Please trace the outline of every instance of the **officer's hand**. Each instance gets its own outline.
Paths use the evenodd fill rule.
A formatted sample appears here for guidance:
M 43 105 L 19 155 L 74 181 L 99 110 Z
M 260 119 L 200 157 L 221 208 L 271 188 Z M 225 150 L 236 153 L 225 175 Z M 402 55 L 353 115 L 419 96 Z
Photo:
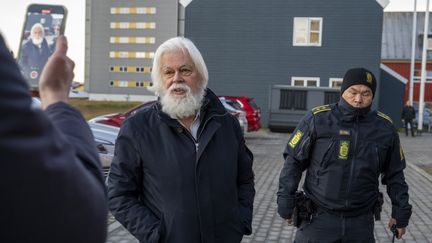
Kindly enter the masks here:
M 406 232 L 406 228 L 397 228 L 398 234 L 397 239 L 401 239 L 402 237 Z M 391 227 L 397 223 L 396 219 L 392 218 L 389 221 L 388 226 L 390 230 L 391 228 Z
M 294 225 L 293 224 L 293 222 L 292 218 L 288 218 L 290 219 L 286 219 L 287 224 L 290 226 Z
M 64 36 L 59 36 L 56 42 L 56 46 L 55 51 L 46 64 L 40 78 L 39 84 L 39 88 L 40 96 L 42 104 L 42 109 L 46 109 L 50 105 L 60 101 L 67 102 L 71 84 L 72 80 L 74 76 L 73 70 L 75 65 L 71 59 L 67 57 L 67 51 L 68 47 L 67 40 Z

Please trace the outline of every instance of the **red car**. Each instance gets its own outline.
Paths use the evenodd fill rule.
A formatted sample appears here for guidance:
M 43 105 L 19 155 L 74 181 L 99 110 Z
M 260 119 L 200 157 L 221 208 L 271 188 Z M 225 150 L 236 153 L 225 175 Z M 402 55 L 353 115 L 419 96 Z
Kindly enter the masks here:
M 220 98 L 224 98 L 230 100 L 236 101 L 237 105 L 238 103 L 238 108 L 244 110 L 246 113 L 246 117 L 248 124 L 248 132 L 252 131 L 256 131 L 260 129 L 261 127 L 260 123 L 261 111 L 260 109 L 253 100 L 253 98 L 251 98 L 244 96 L 219 96 Z
M 127 111 L 122 113 L 115 113 L 106 115 L 98 116 L 88 121 L 91 123 L 99 123 L 117 127 L 121 127 L 122 122 L 125 120 L 130 116 L 136 113 L 136 112 L 149 106 L 156 102 L 157 101 L 149 101 L 134 107 Z

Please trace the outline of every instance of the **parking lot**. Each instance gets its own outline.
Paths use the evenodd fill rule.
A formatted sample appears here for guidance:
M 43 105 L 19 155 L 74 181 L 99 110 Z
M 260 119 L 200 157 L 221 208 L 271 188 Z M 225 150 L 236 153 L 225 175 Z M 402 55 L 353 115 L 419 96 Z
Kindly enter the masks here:
M 283 163 L 282 152 L 290 134 L 276 133 L 271 133 L 260 130 L 259 132 L 247 133 L 246 138 L 247 144 L 255 156 L 254 163 L 256 190 L 256 194 L 254 206 L 253 234 L 244 238 L 242 242 L 272 243 L 281 242 L 292 242 L 295 234 L 295 228 L 286 224 L 277 214 L 276 193 L 278 186 L 278 177 Z M 429 167 L 432 168 L 432 152 L 431 148 L 432 140 L 432 134 L 426 133 L 421 136 L 411 138 L 401 134 L 401 141 L 403 145 L 408 163 L 405 176 L 410 187 L 410 200 L 413 207 L 413 214 L 404 239 L 396 242 L 413 242 L 430 243 L 432 236 L 432 176 L 424 172 L 420 167 L 425 168 Z M 111 217 L 108 226 L 108 238 L 107 242 L 114 243 L 127 243 L 138 242 L 135 238 L 128 233 L 123 227 Z M 381 221 L 377 221 L 375 225 L 375 230 L 376 242 L 382 243 L 387 242 L 391 242 L 391 233 L 386 227 L 391 209 L 388 197 L 386 197 Z M 381 191 L 385 191 L 384 187 Z

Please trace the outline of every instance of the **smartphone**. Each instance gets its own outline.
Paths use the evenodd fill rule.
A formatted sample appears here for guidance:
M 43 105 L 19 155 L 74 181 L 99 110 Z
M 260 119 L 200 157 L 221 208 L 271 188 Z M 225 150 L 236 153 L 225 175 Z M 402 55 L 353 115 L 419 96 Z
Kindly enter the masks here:
M 67 12 L 66 7 L 59 5 L 52 5 L 30 4 L 27 9 L 24 23 L 21 35 L 20 44 L 18 54 L 18 62 L 21 72 L 27 81 L 32 90 L 37 90 L 40 76 L 45 65 L 48 59 L 52 54 L 55 48 L 56 41 L 58 36 L 64 34 Z

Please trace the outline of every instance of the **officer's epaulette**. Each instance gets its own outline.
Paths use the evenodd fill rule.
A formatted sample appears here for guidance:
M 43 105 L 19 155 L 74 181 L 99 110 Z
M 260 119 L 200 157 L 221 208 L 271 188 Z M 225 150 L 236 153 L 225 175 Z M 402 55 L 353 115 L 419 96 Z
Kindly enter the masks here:
M 315 115 L 318 113 L 326 111 L 330 111 L 331 109 L 330 105 L 328 103 L 327 105 L 323 105 L 316 107 L 312 109 L 312 113 Z
M 387 115 L 379 111 L 377 111 L 377 115 L 387 120 L 391 123 L 393 123 L 392 119 Z

